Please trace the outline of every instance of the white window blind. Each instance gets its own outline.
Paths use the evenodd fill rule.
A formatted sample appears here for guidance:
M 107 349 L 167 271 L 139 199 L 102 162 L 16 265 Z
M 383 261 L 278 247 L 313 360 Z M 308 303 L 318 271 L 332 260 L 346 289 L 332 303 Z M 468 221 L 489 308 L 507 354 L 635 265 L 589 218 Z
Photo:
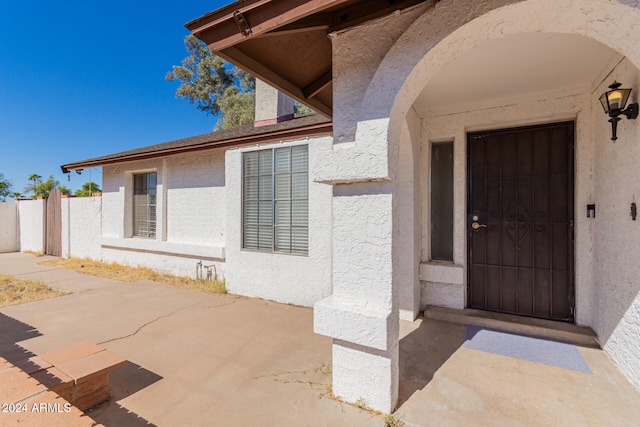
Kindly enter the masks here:
M 248 249 L 292 253 L 307 254 L 308 248 L 308 147 L 303 145 L 243 153 L 243 248 Z
M 139 237 L 156 238 L 156 173 L 146 173 L 144 174 L 138 174 L 134 175 L 134 201 L 133 205 L 134 223 L 134 236 Z

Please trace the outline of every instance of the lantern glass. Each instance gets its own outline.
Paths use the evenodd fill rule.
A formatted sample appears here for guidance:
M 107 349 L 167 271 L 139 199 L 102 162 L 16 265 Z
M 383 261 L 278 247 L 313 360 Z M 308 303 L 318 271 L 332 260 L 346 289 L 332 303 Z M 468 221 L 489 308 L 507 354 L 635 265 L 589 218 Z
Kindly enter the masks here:
M 600 101 L 606 113 L 608 113 L 613 110 L 623 110 L 626 104 L 630 94 L 631 89 L 621 89 L 618 88 L 608 91 L 600 97 Z
M 608 102 L 607 97 L 608 92 L 606 92 L 601 95 L 599 99 L 601 104 L 603 108 L 605 113 L 608 113 L 610 110 Z

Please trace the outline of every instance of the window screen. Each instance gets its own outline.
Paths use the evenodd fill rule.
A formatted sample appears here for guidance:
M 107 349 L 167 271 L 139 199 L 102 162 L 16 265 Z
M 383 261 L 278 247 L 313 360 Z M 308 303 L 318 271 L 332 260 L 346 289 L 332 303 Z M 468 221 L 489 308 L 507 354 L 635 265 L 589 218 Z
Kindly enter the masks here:
M 146 173 L 144 174 L 138 174 L 134 175 L 134 201 L 133 205 L 134 223 L 134 236 L 139 237 L 156 238 L 156 173 Z
M 304 145 L 243 153 L 243 248 L 256 250 L 306 254 L 308 249 L 308 147 Z

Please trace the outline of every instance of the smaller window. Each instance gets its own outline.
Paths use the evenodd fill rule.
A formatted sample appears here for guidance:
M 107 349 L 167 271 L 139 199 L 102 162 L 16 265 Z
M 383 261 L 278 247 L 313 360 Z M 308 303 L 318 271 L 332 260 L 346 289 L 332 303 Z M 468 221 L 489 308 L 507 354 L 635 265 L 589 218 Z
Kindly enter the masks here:
M 152 238 L 156 238 L 156 173 L 134 174 L 134 201 L 133 205 L 134 225 L 134 236 L 139 237 Z
M 430 238 L 431 242 L 431 260 L 440 261 L 453 261 L 453 209 L 454 187 L 453 160 L 453 142 L 431 144 L 431 185 L 430 206 L 431 228 Z

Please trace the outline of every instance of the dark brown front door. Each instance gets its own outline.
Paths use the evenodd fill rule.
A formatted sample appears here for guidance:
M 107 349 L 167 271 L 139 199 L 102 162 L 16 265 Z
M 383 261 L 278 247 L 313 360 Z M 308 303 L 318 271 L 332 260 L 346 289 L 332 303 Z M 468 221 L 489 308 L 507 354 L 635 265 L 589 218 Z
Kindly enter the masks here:
M 572 322 L 574 302 L 573 277 L 573 128 L 573 122 L 468 134 L 468 305 L 473 308 Z

